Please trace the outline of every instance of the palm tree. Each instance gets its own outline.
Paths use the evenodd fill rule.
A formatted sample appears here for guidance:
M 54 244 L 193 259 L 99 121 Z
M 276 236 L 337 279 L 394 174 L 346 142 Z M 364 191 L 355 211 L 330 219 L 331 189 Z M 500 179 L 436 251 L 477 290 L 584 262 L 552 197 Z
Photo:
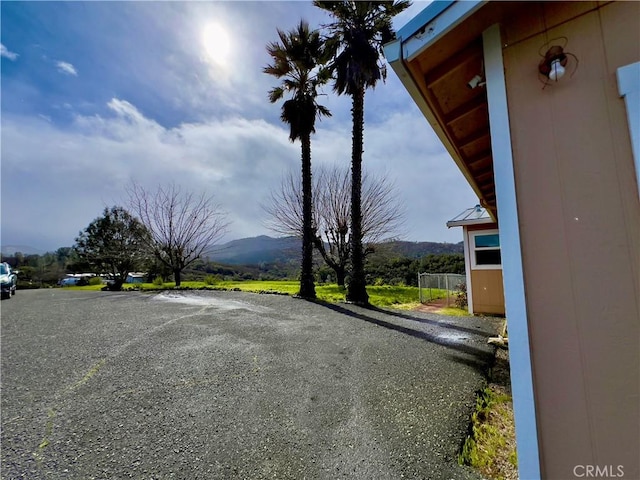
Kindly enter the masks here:
M 308 23 L 302 19 L 298 26 L 289 32 L 277 30 L 280 41 L 267 44 L 267 51 L 272 58 L 273 63 L 264 68 L 264 72 L 282 80 L 282 85 L 269 90 L 269 100 L 274 103 L 282 99 L 287 94 L 291 96 L 282 104 L 281 120 L 290 126 L 289 139 L 293 142 L 299 138 L 301 145 L 303 208 L 303 228 L 301 274 L 299 295 L 304 298 L 316 298 L 313 271 L 313 240 L 315 236 L 312 215 L 311 133 L 315 133 L 315 121 L 318 117 L 331 115 L 327 108 L 317 103 L 318 88 L 330 80 L 330 72 L 322 66 L 325 53 L 323 42 L 318 31 L 310 31 Z
M 331 67 L 334 77 L 334 91 L 340 95 L 346 94 L 352 97 L 352 138 L 351 229 L 352 278 L 348 286 L 346 299 L 351 302 L 361 304 L 368 304 L 364 266 L 361 188 L 362 190 L 362 166 L 365 92 L 367 88 L 374 88 L 380 79 L 385 80 L 386 70 L 382 61 L 382 46 L 395 37 L 392 28 L 392 18 L 412 4 L 409 0 L 373 1 L 323 1 L 315 0 L 314 5 L 328 12 L 334 18 L 334 22 L 326 26 L 330 35 L 327 41 L 327 49 L 333 56 Z

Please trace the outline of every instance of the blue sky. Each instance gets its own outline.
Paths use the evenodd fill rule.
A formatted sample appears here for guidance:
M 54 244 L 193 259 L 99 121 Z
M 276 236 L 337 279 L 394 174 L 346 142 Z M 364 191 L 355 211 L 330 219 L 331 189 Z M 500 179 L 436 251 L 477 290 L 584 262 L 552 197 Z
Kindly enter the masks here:
M 212 194 L 231 220 L 225 240 L 271 233 L 263 225 L 264 215 L 261 205 L 286 171 L 299 168 L 300 145 L 288 142 L 288 129 L 279 119 L 281 105 L 268 103 L 267 91 L 278 82 L 261 71 L 269 61 L 264 45 L 276 39 L 276 28 L 290 29 L 303 17 L 315 28 L 330 19 L 309 2 L 1 2 L 1 121 L 2 245 L 27 245 L 44 251 L 72 245 L 76 236 L 107 206 L 126 204 L 125 187 L 133 180 L 148 188 L 172 182 L 190 190 Z M 386 83 L 367 93 L 364 166 L 369 172 L 386 174 L 394 181 L 408 218 L 401 236 L 406 240 L 458 242 L 462 236 L 459 229 L 446 230 L 445 222 L 476 203 L 475 196 L 390 68 Z M 313 164 L 349 163 L 351 139 L 350 98 L 335 96 L 328 86 L 321 102 L 332 110 L 333 118 L 322 120 L 312 141 Z M 418 1 L 394 21 L 398 29 L 428 4 Z

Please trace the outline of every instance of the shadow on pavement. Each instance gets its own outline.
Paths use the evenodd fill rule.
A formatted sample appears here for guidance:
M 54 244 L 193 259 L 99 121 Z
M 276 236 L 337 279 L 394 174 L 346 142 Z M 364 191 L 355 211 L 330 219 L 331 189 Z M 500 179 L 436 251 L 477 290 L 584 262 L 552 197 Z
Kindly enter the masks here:
M 452 360 L 476 368 L 484 374 L 491 368 L 495 360 L 495 355 L 492 348 L 483 349 L 464 343 L 459 339 L 448 338 L 444 335 L 437 335 L 399 325 L 368 315 L 351 310 L 340 305 L 316 301 L 316 303 L 336 312 L 385 328 L 392 330 L 432 343 L 444 346 L 467 356 L 451 355 Z M 428 323 L 438 327 L 445 331 L 451 329 L 482 336 L 484 332 L 442 322 L 434 321 L 391 312 L 373 307 L 359 307 L 378 313 L 395 316 L 423 323 Z
M 476 335 L 484 335 L 491 336 L 496 333 L 492 331 L 488 331 L 478 328 L 470 328 L 447 322 L 434 320 L 413 316 L 402 312 L 387 310 L 373 306 L 368 306 L 363 308 L 388 315 L 422 323 L 433 325 L 443 328 L 455 330 Z

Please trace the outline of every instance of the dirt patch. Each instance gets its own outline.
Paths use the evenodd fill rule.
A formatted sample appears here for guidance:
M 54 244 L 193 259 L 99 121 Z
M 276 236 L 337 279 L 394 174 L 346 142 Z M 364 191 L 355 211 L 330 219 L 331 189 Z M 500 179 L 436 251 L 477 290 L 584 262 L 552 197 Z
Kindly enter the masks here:
M 415 308 L 415 311 L 431 313 L 439 313 L 443 309 L 452 305 L 447 305 L 447 299 L 445 298 L 433 300 L 427 303 L 422 304 Z

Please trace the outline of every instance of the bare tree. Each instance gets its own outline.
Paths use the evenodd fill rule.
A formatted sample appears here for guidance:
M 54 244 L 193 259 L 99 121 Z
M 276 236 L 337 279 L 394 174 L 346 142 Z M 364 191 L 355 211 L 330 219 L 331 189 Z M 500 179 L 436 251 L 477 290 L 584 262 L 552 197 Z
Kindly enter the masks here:
M 213 203 L 213 198 L 203 194 L 197 195 L 192 192 L 184 192 L 174 184 L 159 187 L 154 193 L 134 183 L 127 189 L 130 209 L 151 233 L 149 246 L 157 259 L 173 271 L 176 286 L 181 286 L 181 273 L 184 269 L 202 256 L 227 231 L 226 213 L 222 211 L 219 205 Z
M 344 286 L 351 253 L 350 226 L 351 175 L 348 167 L 319 167 L 314 179 L 313 223 L 314 227 L 314 245 L 328 266 L 334 270 L 338 285 Z M 393 182 L 385 175 L 378 176 L 365 173 L 363 177 L 362 196 L 362 230 L 366 247 L 365 253 L 372 251 L 372 245 L 387 239 L 399 230 L 404 220 L 404 212 L 396 194 Z M 266 227 L 282 235 L 302 236 L 302 194 L 299 179 L 292 171 L 284 175 L 279 189 L 272 192 L 270 197 L 264 208 L 268 216 Z

